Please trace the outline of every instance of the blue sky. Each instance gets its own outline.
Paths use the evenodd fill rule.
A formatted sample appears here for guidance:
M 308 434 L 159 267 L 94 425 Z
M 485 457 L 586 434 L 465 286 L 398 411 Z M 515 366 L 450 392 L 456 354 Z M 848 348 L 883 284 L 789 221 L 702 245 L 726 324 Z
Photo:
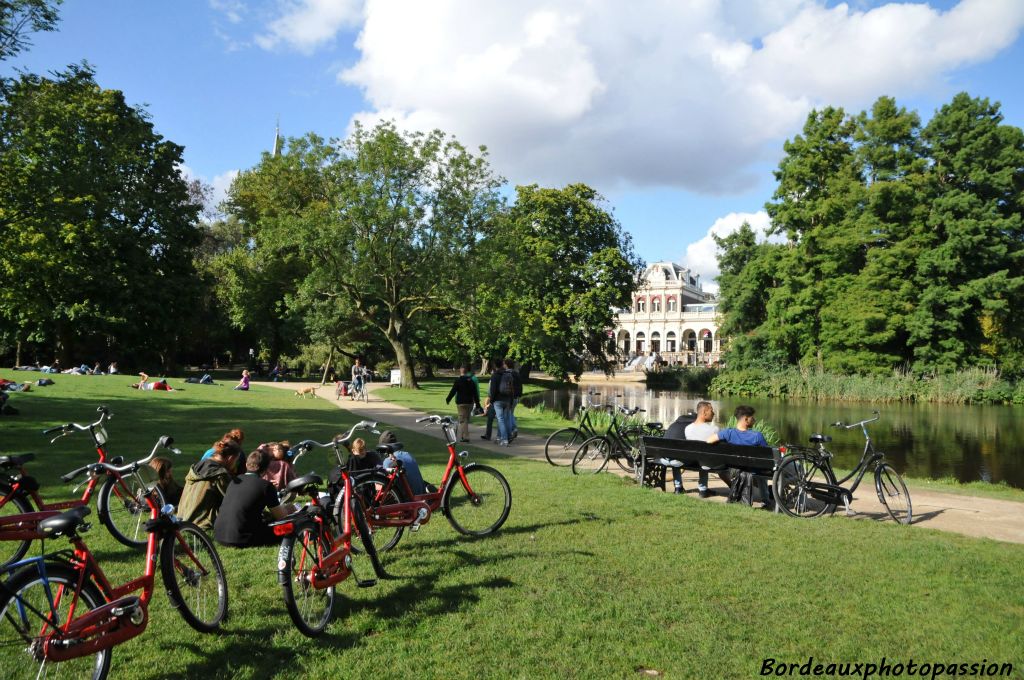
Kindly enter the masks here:
M 224 190 L 234 172 L 252 166 L 271 144 L 278 116 L 284 135 L 343 136 L 354 120 L 394 119 L 407 128 L 441 127 L 471 146 L 488 145 L 494 170 L 514 183 L 560 184 L 587 181 L 607 197 L 643 259 L 680 261 L 711 279 L 716 272 L 709 232 L 726 233 L 746 218 L 762 229 L 768 225 L 762 209 L 775 187 L 771 173 L 781 154 L 782 142 L 798 132 L 809 109 L 834 103 L 859 112 L 884 93 L 927 118 L 959 90 L 1001 101 L 1007 122 L 1023 127 L 1024 3 L 1017 0 L 968 0 L 925 3 L 713 0 L 685 2 L 422 0 L 186 0 L 172 2 L 65 0 L 57 33 L 35 35 L 32 49 L 2 66 L 44 72 L 85 60 L 94 66 L 101 86 L 123 90 L 130 102 L 146 106 L 159 133 L 184 146 L 187 171 Z

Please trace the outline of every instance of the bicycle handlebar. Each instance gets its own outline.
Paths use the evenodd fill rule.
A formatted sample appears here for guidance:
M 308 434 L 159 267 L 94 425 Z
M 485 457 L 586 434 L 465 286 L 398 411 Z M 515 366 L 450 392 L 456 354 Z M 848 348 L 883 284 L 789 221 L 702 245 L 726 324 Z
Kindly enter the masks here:
M 52 439 L 51 443 L 55 442 L 58 438 L 69 435 L 75 431 L 90 431 L 91 429 L 100 425 L 113 416 L 108 407 L 102 405 L 97 408 L 97 412 L 101 414 L 99 418 L 96 422 L 84 426 L 76 423 L 68 423 L 64 425 L 52 427 L 42 432 L 43 435 L 48 435 L 57 432 L 61 432 L 58 436 Z
M 344 436 L 334 439 L 324 443 L 309 439 L 304 440 L 293 446 L 287 453 L 289 458 L 297 458 L 307 451 L 313 448 L 324 448 L 335 447 L 338 445 L 346 445 L 351 439 L 354 433 L 358 430 L 365 429 L 378 434 L 377 421 L 364 421 L 354 424 Z
M 173 437 L 166 435 L 159 438 L 149 455 L 137 461 L 121 466 L 116 466 L 106 463 L 94 462 L 61 476 L 61 480 L 66 483 L 71 481 L 86 472 L 103 469 L 120 474 L 131 471 L 149 463 L 155 456 L 160 449 L 167 449 L 176 455 L 181 455 L 181 450 L 173 447 Z
M 831 424 L 831 426 L 849 430 L 879 420 L 880 416 L 878 411 L 873 411 L 874 417 L 860 421 L 855 423 L 847 424 L 841 421 L 837 421 Z

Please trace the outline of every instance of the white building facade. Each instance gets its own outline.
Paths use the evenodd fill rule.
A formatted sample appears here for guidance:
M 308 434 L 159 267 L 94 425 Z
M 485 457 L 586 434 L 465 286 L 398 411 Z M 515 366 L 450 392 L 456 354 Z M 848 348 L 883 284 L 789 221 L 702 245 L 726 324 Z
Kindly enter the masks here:
M 719 361 L 722 349 L 722 340 L 719 336 L 717 306 L 713 295 L 703 292 L 699 275 L 694 275 L 690 270 L 672 262 L 656 262 L 648 266 L 643 275 L 641 287 L 634 295 L 632 308 L 618 310 L 614 332 L 618 354 L 624 359 L 626 370 L 650 368 L 659 360 L 670 365 L 712 365 Z

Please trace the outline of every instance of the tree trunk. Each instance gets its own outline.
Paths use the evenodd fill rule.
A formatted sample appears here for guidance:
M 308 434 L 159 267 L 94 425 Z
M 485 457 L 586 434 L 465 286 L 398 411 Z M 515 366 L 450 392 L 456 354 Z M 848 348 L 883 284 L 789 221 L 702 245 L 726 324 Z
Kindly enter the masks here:
M 415 376 L 415 364 L 408 339 L 401 321 L 392 320 L 385 334 L 395 353 L 401 374 L 401 387 L 409 389 L 419 389 Z
M 21 348 L 22 344 L 19 338 L 16 342 L 16 353 L 15 366 L 22 366 L 21 357 Z
M 333 359 L 334 350 L 332 348 L 329 354 L 329 356 L 325 364 L 324 369 L 320 385 L 322 386 L 326 383 L 327 375 L 330 370 Z
M 424 373 L 426 379 L 432 379 L 435 377 L 433 364 L 430 361 L 425 362 Z
M 487 357 L 481 357 L 480 362 L 480 368 L 477 375 L 484 375 L 488 373 L 490 361 Z

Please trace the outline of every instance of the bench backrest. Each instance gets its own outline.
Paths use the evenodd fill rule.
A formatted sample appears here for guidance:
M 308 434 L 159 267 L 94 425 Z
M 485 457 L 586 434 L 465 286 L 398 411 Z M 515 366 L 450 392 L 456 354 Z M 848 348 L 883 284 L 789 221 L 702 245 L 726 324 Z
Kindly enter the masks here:
M 735 468 L 743 471 L 761 473 L 773 470 L 779 457 L 778 450 L 770 447 L 737 445 L 719 441 L 713 445 L 702 441 L 662 438 L 646 436 L 641 439 L 642 452 L 649 459 L 665 458 L 679 461 L 684 467 Z

